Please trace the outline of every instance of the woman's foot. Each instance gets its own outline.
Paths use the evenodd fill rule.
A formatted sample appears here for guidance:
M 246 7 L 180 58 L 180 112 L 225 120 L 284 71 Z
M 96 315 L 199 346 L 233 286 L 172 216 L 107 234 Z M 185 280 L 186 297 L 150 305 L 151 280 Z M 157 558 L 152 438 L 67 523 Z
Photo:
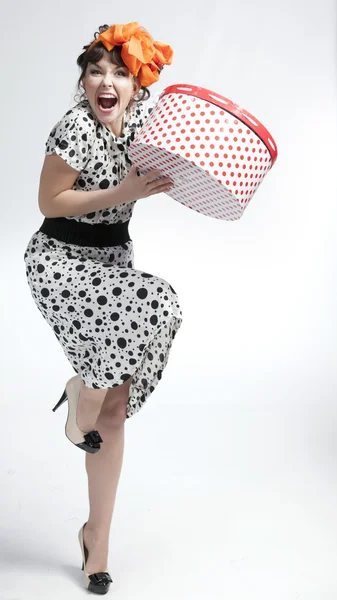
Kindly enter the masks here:
M 84 544 L 88 551 L 88 557 L 86 563 L 86 569 L 88 574 L 108 571 L 107 563 L 108 559 L 109 541 L 109 535 L 106 531 L 102 532 L 92 529 L 86 524 L 83 531 L 83 538 Z
M 68 412 L 65 428 L 65 433 L 67 437 L 73 444 L 89 453 L 97 453 L 100 449 L 100 443 L 104 442 L 98 432 L 91 427 L 87 429 L 79 427 L 77 420 L 77 416 L 81 390 L 84 386 L 80 376 L 76 375 L 69 379 L 67 383 L 60 399 L 52 410 L 54 412 L 67 400 Z M 87 406 L 88 402 L 84 401 L 84 405 Z M 100 410 L 98 406 L 98 415 Z

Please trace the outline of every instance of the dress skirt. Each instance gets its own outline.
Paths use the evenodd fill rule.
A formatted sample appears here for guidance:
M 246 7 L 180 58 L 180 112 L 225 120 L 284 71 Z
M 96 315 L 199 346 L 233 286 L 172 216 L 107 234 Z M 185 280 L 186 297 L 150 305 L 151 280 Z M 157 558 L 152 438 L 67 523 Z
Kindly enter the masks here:
M 157 385 L 167 364 L 172 343 L 182 322 L 182 315 L 177 294 L 169 283 L 160 277 L 135 269 L 132 239 L 118 246 L 98 247 L 80 246 L 59 241 L 38 230 L 30 239 L 24 255 L 28 283 L 35 303 L 52 329 L 71 365 L 88 388 L 107 389 L 120 385 L 132 377 L 126 414 L 127 419 L 140 410 Z

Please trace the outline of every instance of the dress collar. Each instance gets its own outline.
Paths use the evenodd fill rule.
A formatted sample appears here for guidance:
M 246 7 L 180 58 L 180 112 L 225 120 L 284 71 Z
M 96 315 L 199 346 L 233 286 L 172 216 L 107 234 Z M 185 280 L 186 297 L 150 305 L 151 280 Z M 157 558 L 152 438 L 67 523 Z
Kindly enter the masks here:
M 84 100 L 79 103 L 86 111 L 95 122 L 97 126 L 101 128 L 104 135 L 116 144 L 127 145 L 127 141 L 131 134 L 136 129 L 136 125 L 134 117 L 134 112 L 132 109 L 127 113 L 125 113 L 123 129 L 121 135 L 117 137 L 108 127 L 99 120 L 92 110 L 92 109 L 88 100 Z

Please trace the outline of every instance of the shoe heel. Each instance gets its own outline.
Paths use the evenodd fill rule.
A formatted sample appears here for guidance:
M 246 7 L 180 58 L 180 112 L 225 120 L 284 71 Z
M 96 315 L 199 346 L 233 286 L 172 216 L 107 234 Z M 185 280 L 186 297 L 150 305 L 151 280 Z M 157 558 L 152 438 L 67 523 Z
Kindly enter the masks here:
M 65 389 L 60 399 L 57 403 L 52 410 L 54 412 L 66 401 L 67 397 L 67 394 Z

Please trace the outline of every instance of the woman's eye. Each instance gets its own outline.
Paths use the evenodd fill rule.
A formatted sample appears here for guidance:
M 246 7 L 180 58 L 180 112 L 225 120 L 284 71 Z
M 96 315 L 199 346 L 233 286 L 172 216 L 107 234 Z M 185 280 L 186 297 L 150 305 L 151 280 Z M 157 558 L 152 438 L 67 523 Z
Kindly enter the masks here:
M 125 71 L 121 70 L 119 71 L 117 71 L 116 74 L 119 75 L 126 76 L 126 75 Z M 90 71 L 91 74 L 95 74 L 96 73 L 101 74 L 101 72 L 96 69 Z

